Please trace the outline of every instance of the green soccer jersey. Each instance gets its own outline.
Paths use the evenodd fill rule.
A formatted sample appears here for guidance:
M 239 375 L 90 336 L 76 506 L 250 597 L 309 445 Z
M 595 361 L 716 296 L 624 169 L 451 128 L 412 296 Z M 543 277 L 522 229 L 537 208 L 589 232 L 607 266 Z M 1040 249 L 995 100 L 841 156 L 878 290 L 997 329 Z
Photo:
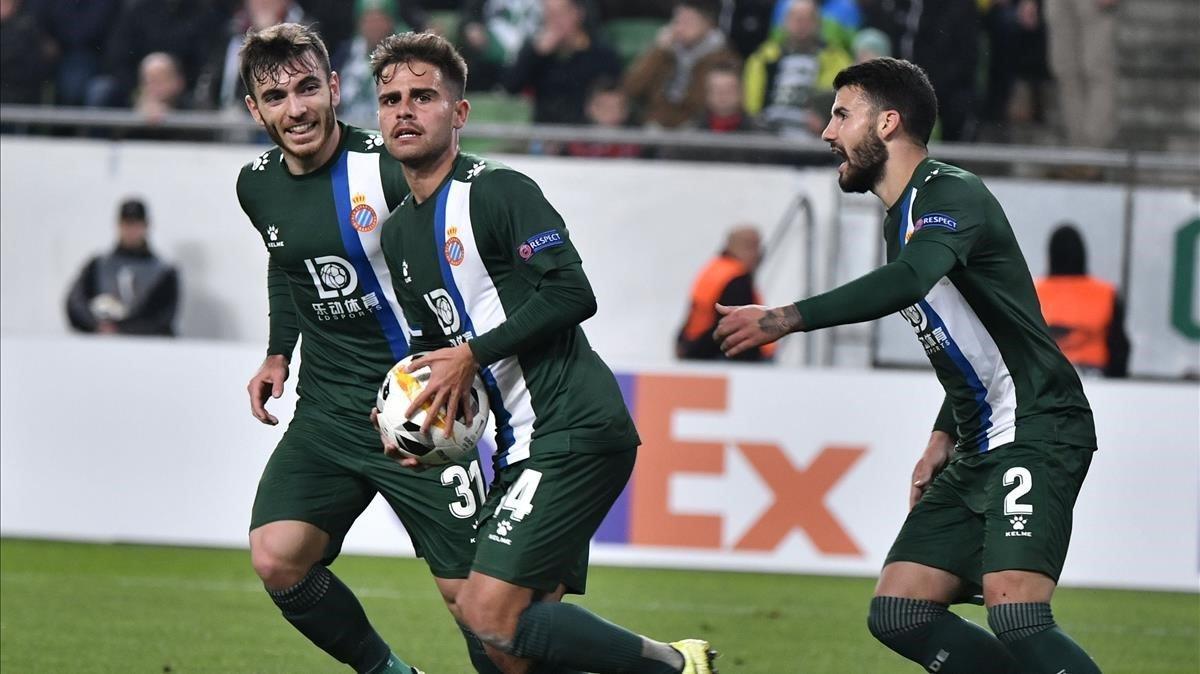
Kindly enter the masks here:
M 941 382 L 956 423 L 959 451 L 985 452 L 1016 440 L 1046 440 L 1096 447 L 1091 412 L 1076 372 L 1048 334 L 1027 265 L 1010 225 L 998 201 L 975 175 L 953 166 L 927 158 L 919 164 L 901 198 L 887 212 L 884 229 L 888 262 L 896 261 L 910 241 L 932 241 L 949 249 L 956 259 L 953 269 L 936 283 L 924 299 L 900 312 L 914 329 Z
M 271 294 L 271 354 L 292 355 L 296 328 L 303 337 L 297 389 L 301 406 L 311 404 L 332 413 L 362 420 L 374 404 L 376 389 L 389 368 L 408 352 L 405 328 L 380 245 L 381 223 L 408 192 L 399 164 L 384 152 L 381 135 L 341 124 L 340 148 L 326 165 L 304 176 L 290 173 L 278 148 L 269 149 L 240 171 L 236 191 L 242 208 L 262 237 L 269 255 L 268 281 Z
M 465 342 L 495 329 L 530 301 L 548 273 L 581 264 L 564 222 L 530 178 L 492 161 L 460 153 L 449 176 L 430 198 L 418 205 L 410 195 L 383 225 L 383 247 L 397 297 L 410 325 L 413 351 L 425 351 Z M 483 364 L 482 372 L 497 427 L 497 466 L 509 466 L 539 451 L 603 452 L 627 450 L 640 442 L 614 376 L 591 347 L 578 324 L 534 338 L 534 346 Z

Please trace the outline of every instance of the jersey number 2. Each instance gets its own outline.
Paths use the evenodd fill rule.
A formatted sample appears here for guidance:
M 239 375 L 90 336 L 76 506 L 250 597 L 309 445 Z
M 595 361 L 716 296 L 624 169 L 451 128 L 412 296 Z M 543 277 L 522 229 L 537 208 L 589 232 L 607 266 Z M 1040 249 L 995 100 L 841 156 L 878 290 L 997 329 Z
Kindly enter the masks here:
M 1033 504 L 1018 503 L 1018 499 L 1028 493 L 1032 488 L 1032 476 L 1028 469 L 1019 466 L 1008 469 L 1003 476 L 1003 485 L 1007 487 L 1015 483 L 1016 487 L 1007 494 L 1004 500 L 1004 515 L 1022 515 L 1033 514 Z

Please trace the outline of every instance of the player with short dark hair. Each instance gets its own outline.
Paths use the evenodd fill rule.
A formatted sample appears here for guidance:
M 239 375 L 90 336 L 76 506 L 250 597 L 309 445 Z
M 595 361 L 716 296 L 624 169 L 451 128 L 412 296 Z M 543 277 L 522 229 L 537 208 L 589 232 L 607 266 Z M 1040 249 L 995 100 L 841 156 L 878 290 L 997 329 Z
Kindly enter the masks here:
M 455 612 L 454 598 L 469 570 L 474 551 L 474 519 L 482 497 L 482 480 L 477 459 L 417 473 L 398 464 L 384 452 L 366 413 L 387 370 L 408 352 L 408 334 L 380 248 L 380 223 L 409 192 L 399 165 L 386 154 L 380 134 L 338 123 L 334 112 L 340 93 L 338 74 L 331 71 L 326 50 L 316 32 L 296 24 L 282 24 L 248 34 L 241 52 L 241 73 L 249 93 L 245 104 L 276 145 L 242 168 L 236 188 L 241 206 L 262 237 L 269 256 L 270 335 L 267 357 L 248 387 L 253 415 L 267 425 L 279 423 L 265 408 L 266 398 L 281 396 L 297 337 L 303 334 L 296 414 L 264 469 L 253 508 L 250 541 L 253 566 L 285 618 L 316 645 L 357 671 L 408 674 L 417 670 L 395 655 L 373 628 L 352 591 L 327 569 L 339 553 L 345 533 L 378 493 L 382 493 L 407 530 L 418 555 L 424 557 L 447 605 Z M 488 660 L 477 640 L 466 634 L 474 659 Z
M 913 327 L 946 393 L 926 448 L 913 473 L 909 514 L 887 557 L 870 609 L 868 627 L 879 641 L 932 672 L 974 674 L 1028 672 L 1085 674 L 1100 672 L 1088 655 L 1056 625 L 1049 606 L 1068 549 L 1073 506 L 1097 445 L 1092 414 L 1076 372 L 1051 339 L 1041 315 L 1030 273 L 1001 205 L 974 174 L 930 158 L 926 146 L 936 115 L 936 97 L 923 70 L 907 61 L 884 58 L 849 67 L 837 76 L 833 117 L 822 136 L 842 160 L 837 176 L 843 192 L 874 192 L 887 208 L 884 231 L 888 264 L 837 289 L 784 307 L 718 307 L 724 315 L 715 334 L 727 354 L 734 355 L 791 333 L 865 321 L 898 311 Z M 993 634 L 957 617 L 947 606 L 982 589 Z
M 531 179 L 495 161 L 460 153 L 457 134 L 467 121 L 471 105 L 462 97 L 467 69 L 454 47 L 438 35 L 410 33 L 386 38 L 372 54 L 386 151 L 401 162 L 412 192 L 383 225 L 383 247 L 398 299 L 412 328 L 414 352 L 430 351 L 411 364 L 410 371 L 429 366 L 432 374 L 424 391 L 414 400 L 409 414 L 428 404 L 426 427 L 444 409 L 448 420 L 467 414 L 465 402 L 477 372 L 485 381 L 497 427 L 496 476 L 480 515 L 475 562 L 457 601 L 466 624 L 488 645 L 493 661 L 505 672 L 528 672 L 530 667 L 564 667 L 602 674 L 622 672 L 707 674 L 713 657 L 706 641 L 688 640 L 669 645 L 642 637 L 576 606 L 554 601 L 565 592 L 584 592 L 590 539 L 627 483 L 640 441 L 614 375 L 589 345 L 579 324 L 596 311 L 595 299 L 564 222 Z

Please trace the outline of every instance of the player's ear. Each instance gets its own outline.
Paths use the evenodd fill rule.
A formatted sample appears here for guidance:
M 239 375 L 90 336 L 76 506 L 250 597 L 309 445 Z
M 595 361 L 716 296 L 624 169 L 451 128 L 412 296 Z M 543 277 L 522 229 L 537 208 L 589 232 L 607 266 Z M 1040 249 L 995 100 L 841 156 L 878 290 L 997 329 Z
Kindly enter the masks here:
M 331 96 L 331 102 L 333 107 L 337 107 L 340 103 L 340 79 L 338 73 L 335 71 L 331 71 L 329 78 L 329 84 Z
M 251 95 L 247 94 L 244 99 L 246 105 L 254 120 L 259 124 L 265 126 L 265 124 L 259 111 L 255 98 Z
M 889 140 L 899 131 L 901 124 L 901 120 L 899 112 L 895 110 L 884 110 L 879 113 L 876 122 L 876 130 L 879 137 L 884 140 Z
M 453 127 L 456 129 L 462 129 L 465 125 L 469 117 L 470 109 L 470 102 L 464 98 L 459 100 L 454 104 L 455 106 Z

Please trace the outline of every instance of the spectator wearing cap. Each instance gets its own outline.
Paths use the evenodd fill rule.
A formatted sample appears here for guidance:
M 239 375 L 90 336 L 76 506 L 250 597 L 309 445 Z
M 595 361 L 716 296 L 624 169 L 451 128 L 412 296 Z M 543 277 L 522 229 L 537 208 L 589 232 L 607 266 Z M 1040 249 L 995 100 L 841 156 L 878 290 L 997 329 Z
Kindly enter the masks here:
M 179 295 L 178 275 L 174 267 L 161 260 L 149 249 L 147 237 L 148 222 L 145 204 L 137 199 L 126 199 L 118 208 L 118 241 L 114 250 L 90 259 L 70 289 L 67 302 L 67 315 L 72 328 L 87 333 L 172 336 Z
M 523 45 L 514 64 L 505 71 L 501 83 L 509 93 L 531 92 L 534 100 L 533 121 L 537 123 L 564 124 L 579 124 L 585 121 L 585 100 L 589 91 L 597 81 L 618 79 L 621 74 L 621 63 L 615 51 L 589 31 L 587 11 L 582 0 L 542 0 L 542 25 L 538 32 Z
M 631 100 L 641 108 L 642 118 L 646 124 L 670 128 L 678 127 L 691 121 L 704 110 L 705 81 L 709 71 L 720 64 L 740 64 L 741 59 L 728 45 L 726 37 L 717 27 L 718 3 L 714 0 L 679 0 L 676 4 L 670 22 L 660 30 L 653 46 L 633 63 L 626 75 L 624 86 Z

